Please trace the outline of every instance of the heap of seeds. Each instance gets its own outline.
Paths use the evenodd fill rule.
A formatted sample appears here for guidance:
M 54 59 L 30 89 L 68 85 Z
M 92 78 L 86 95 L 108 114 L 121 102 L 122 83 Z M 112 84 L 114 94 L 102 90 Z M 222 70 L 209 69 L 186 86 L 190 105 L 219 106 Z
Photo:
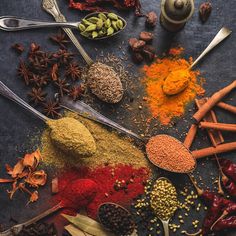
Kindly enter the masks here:
M 163 220 L 167 220 L 171 218 L 174 214 L 178 207 L 177 193 L 175 188 L 172 184 L 171 182 L 166 179 L 158 179 L 155 184 L 154 183 L 153 189 L 150 195 L 151 199 L 150 200 L 151 206 L 157 217 Z
M 107 102 L 108 103 L 117 103 L 122 99 L 124 91 L 123 92 L 123 87 L 120 79 L 118 75 L 114 70 L 113 68 L 109 66 L 99 62 L 95 62 L 97 63 L 92 64 L 90 68 L 89 67 L 87 82 L 93 94 L 103 101 Z

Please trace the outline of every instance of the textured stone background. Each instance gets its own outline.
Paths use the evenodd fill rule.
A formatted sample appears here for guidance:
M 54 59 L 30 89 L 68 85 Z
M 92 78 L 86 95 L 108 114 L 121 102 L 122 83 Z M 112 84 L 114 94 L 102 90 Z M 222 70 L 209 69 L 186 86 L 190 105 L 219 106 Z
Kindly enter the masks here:
M 193 17 L 188 23 L 182 31 L 177 34 L 170 34 L 163 30 L 159 24 L 154 30 L 155 38 L 153 44 L 160 55 L 172 46 L 181 45 L 186 48 L 185 55 L 187 58 L 191 55 L 194 59 L 203 50 L 222 26 L 226 26 L 233 30 L 232 35 L 215 50 L 206 57 L 197 67 L 206 79 L 205 90 L 206 88 L 206 95 L 210 95 L 215 91 L 228 84 L 235 79 L 236 59 L 236 36 L 235 32 L 236 28 L 236 0 L 223 1 L 219 0 L 212 1 L 213 5 L 213 11 L 208 21 L 203 26 L 198 18 L 198 14 L 197 10 L 201 1 L 196 0 L 195 3 L 196 10 Z M 1 97 L 0 102 L 0 169 L 1 177 L 4 177 L 4 164 L 8 163 L 13 165 L 16 161 L 16 158 L 22 156 L 26 151 L 34 149 L 33 145 L 37 146 L 37 140 L 33 140 L 43 128 L 44 124 L 32 115 L 11 102 Z M 16 77 L 16 70 L 18 63 L 18 56 L 10 49 L 11 45 L 17 42 L 23 43 L 27 47 L 32 42 L 37 42 L 44 48 L 50 50 L 58 49 L 48 39 L 49 35 L 57 32 L 57 29 L 41 29 L 37 30 L 25 31 L 14 33 L 0 31 L 0 79 L 5 83 L 22 98 L 26 99 L 26 90 L 21 80 Z M 40 199 L 37 203 L 26 206 L 27 201 L 24 194 L 17 193 L 12 201 L 8 199 L 5 185 L 0 185 L 0 224 L 6 227 L 12 224 L 9 220 L 12 217 L 22 222 L 30 218 L 43 210 L 48 208 L 47 200 L 50 193 L 49 183 L 46 187 L 40 190 Z M 118 56 L 122 56 L 122 52 L 117 48 L 121 41 L 127 42 L 128 38 L 138 35 L 140 31 L 144 30 L 144 19 L 136 19 L 132 12 L 120 14 L 128 20 L 128 28 L 120 35 L 105 42 L 103 41 L 95 43 L 81 38 L 77 32 L 76 34 L 85 48 L 94 59 L 97 54 L 95 47 L 99 51 L 103 50 L 104 54 L 111 52 Z M 33 19 L 48 20 L 53 21 L 52 17 L 42 10 L 40 0 L 0 0 L 0 15 L 13 15 Z M 130 128 L 138 132 L 131 120 L 131 114 L 120 105 L 110 107 L 101 106 L 102 112 L 116 120 L 116 113 L 112 114 L 114 109 L 123 115 L 123 122 Z M 203 176 L 203 182 L 206 184 L 212 181 L 209 172 L 211 172 L 217 177 L 217 173 L 214 161 L 204 161 L 199 162 L 197 171 Z M 167 133 L 176 136 L 183 140 L 183 134 L 188 128 L 190 124 L 183 119 L 179 119 L 175 127 L 180 131 L 172 128 L 161 130 L 158 129 L 152 130 L 152 133 Z M 79 20 L 84 14 L 68 9 L 67 5 L 67 1 L 60 0 L 59 5 L 62 11 L 68 20 L 75 21 Z M 153 10 L 159 14 L 160 10 L 160 1 L 150 0 L 142 0 L 143 10 L 145 12 Z M 193 148 L 197 148 L 210 145 L 205 133 L 202 131 L 195 143 Z M 235 123 L 235 116 L 216 110 L 220 121 Z M 187 218 L 185 229 L 193 230 L 191 226 L 191 220 L 197 218 L 201 220 L 203 215 L 191 215 L 191 212 L 188 220 Z M 169 175 L 170 179 L 175 179 L 176 184 L 179 185 L 189 180 L 184 176 L 177 176 Z M 232 92 L 226 100 L 233 104 L 236 103 L 236 92 Z M 235 134 L 224 134 L 226 141 L 235 140 Z M 137 89 L 136 93 L 142 94 L 142 85 L 137 84 Z M 235 153 L 222 155 L 236 160 Z M 189 121 L 192 112 L 185 114 L 185 118 Z M 139 104 L 138 99 L 134 98 L 134 104 Z M 95 101 L 95 107 L 100 102 Z M 146 235 L 145 231 L 139 235 Z M 202 162 L 206 163 L 203 168 Z M 76 52 L 72 45 L 72 50 Z M 194 106 L 190 104 L 190 109 Z M 77 59 L 81 60 L 80 55 Z M 138 115 L 139 110 L 135 111 Z

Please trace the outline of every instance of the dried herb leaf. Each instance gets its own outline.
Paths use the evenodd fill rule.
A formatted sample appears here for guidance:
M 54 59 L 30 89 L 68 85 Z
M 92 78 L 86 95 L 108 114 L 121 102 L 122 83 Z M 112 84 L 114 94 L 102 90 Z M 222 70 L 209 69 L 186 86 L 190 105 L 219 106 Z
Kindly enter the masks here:
M 114 236 L 114 234 L 106 230 L 101 224 L 94 220 L 86 216 L 78 214 L 74 217 L 75 216 L 71 216 L 64 214 L 60 214 L 75 226 L 86 232 L 95 236 L 102 236 L 100 235 L 107 236 Z
M 44 170 L 38 170 L 40 171 L 36 171 L 29 174 L 28 176 L 25 180 L 25 182 L 26 182 L 32 186 L 32 187 L 36 187 L 43 186 L 46 184 L 47 176 L 47 175 Z
M 66 226 L 65 225 L 64 229 L 69 232 L 71 236 L 83 236 L 87 235 L 85 236 L 90 236 L 90 234 L 86 234 L 82 231 L 73 225 L 71 224 Z
M 25 167 L 23 164 L 23 159 L 20 159 L 14 167 L 11 174 L 12 178 L 16 178 L 18 175 L 22 173 Z

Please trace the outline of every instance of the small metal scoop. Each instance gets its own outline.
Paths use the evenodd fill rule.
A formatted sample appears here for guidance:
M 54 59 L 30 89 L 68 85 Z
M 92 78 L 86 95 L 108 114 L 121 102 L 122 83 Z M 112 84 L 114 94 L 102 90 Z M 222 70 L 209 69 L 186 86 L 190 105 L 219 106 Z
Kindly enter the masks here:
M 42 21 L 30 20 L 13 16 L 3 16 L 1 17 L 0 18 L 0 29 L 6 31 L 17 31 L 30 29 L 41 28 L 56 27 L 75 28 L 79 30 L 79 24 L 81 24 L 81 22 L 46 22 Z M 91 38 L 85 37 L 92 40 L 97 40 L 109 38 L 119 33 L 124 30 L 127 24 L 127 22 L 122 17 L 118 16 L 119 19 L 123 21 L 124 25 L 123 28 L 115 32 L 111 35 L 106 36 L 97 38 Z M 87 15 L 82 19 L 86 19 L 93 16 L 95 16 L 99 13 L 94 12 Z
M 163 224 L 164 234 L 165 236 L 169 236 L 169 220 L 172 218 L 170 218 L 167 220 L 165 220 L 161 218 L 157 215 L 156 215 L 162 223 Z M 172 184 L 170 180 L 164 177 L 161 177 L 157 179 L 157 181 L 160 180 L 165 180 L 170 183 Z M 174 213 L 173 214 L 174 216 Z

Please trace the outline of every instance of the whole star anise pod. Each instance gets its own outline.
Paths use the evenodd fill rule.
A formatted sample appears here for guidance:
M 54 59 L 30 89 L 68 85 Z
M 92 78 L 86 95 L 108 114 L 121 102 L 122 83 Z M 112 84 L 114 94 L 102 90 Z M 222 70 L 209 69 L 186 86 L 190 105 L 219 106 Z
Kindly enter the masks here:
M 61 108 L 62 107 L 60 107 L 58 102 L 51 100 L 46 101 L 48 102 L 43 103 L 44 108 L 43 111 L 45 115 L 53 118 L 60 116 L 62 115 L 59 112 Z
M 210 15 L 212 10 L 212 6 L 210 2 L 205 2 L 201 4 L 199 8 L 199 16 L 200 18 L 203 23 L 206 22 Z
M 32 76 L 32 72 L 28 69 L 28 67 L 22 59 L 20 59 L 20 63 L 18 69 L 18 75 L 24 79 L 26 85 L 29 85 L 31 76 Z
M 74 54 L 70 52 L 66 51 L 68 50 L 59 49 L 58 52 L 54 53 L 53 56 L 56 60 L 57 59 L 60 63 L 61 64 L 67 65 L 73 58 Z
M 49 80 L 48 75 L 39 75 L 33 74 L 31 80 L 30 78 L 31 83 L 37 86 L 38 87 L 46 86 L 48 84 Z
M 76 100 L 80 97 L 84 90 L 83 86 L 81 85 L 75 85 L 70 89 L 69 94 L 69 95 L 74 101 Z
M 67 47 L 64 45 L 70 42 L 67 38 L 66 40 L 66 35 L 61 29 L 58 33 L 58 34 L 51 36 L 50 39 L 54 42 L 58 43 L 61 48 L 64 49 Z
M 29 98 L 30 96 L 30 101 L 34 103 L 36 105 L 45 101 L 45 98 L 47 94 L 40 88 L 34 88 L 34 86 L 29 94 L 28 92 Z
M 71 77 L 73 81 L 74 81 L 80 78 L 81 72 L 81 71 L 77 63 L 73 62 L 71 63 L 70 63 L 66 69 L 65 74 L 67 77 Z
M 63 97 L 64 95 L 69 93 L 69 85 L 66 80 L 67 79 L 58 79 L 55 83 L 56 86 L 58 87 L 60 96 Z

